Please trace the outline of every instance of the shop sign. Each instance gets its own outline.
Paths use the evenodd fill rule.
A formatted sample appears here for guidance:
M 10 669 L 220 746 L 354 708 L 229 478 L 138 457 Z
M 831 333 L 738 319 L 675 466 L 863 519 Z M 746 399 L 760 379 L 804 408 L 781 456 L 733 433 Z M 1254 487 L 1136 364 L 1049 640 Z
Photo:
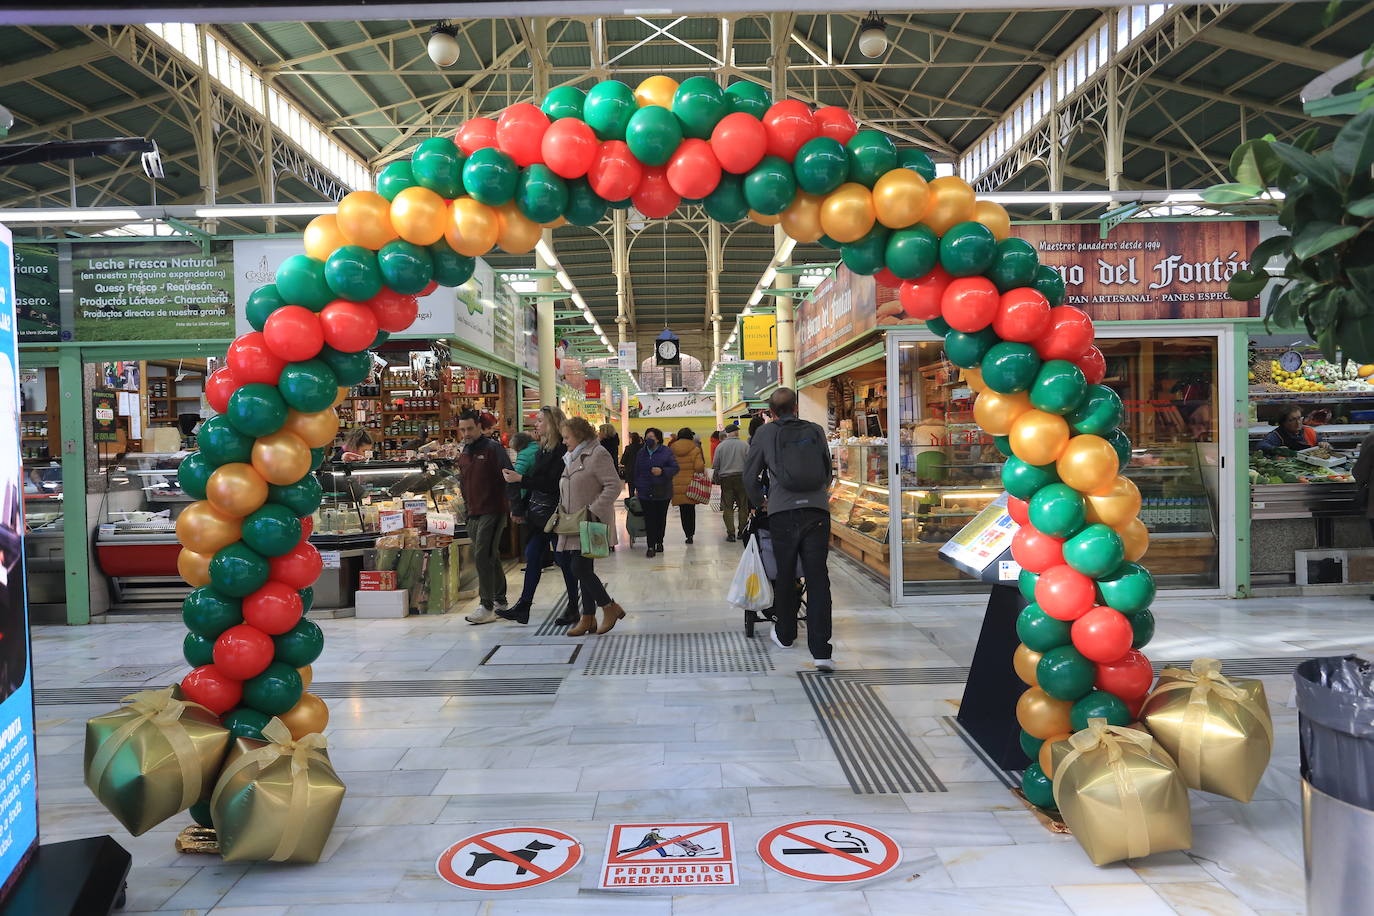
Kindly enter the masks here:
M 92 391 L 92 406 L 93 442 L 112 442 L 117 441 L 116 421 L 117 411 L 116 393 L 106 391 Z
M 260 287 L 274 283 L 277 269 L 286 259 L 294 255 L 304 253 L 301 239 L 292 238 L 287 239 L 235 240 L 232 244 L 234 285 L 235 336 L 253 331 L 246 316 L 246 306 L 250 295 Z
M 587 378 L 585 382 L 585 396 L 588 400 L 595 401 L 601 397 L 602 389 L 600 379 Z
M 484 260 L 478 259 L 473 276 L 461 286 L 450 289 L 441 287 L 429 296 L 420 300 L 422 314 L 431 299 L 440 298 L 444 303 L 435 303 L 433 319 L 441 317 L 437 313 L 442 309 L 448 310 L 453 317 L 439 336 L 450 334 L 479 352 L 490 353 L 495 351 L 494 324 L 494 313 L 496 309 L 494 272 Z M 418 320 L 415 326 L 423 330 L 407 332 L 425 333 L 432 322 L 423 324 Z
M 518 363 L 524 371 L 532 375 L 538 375 L 538 350 L 539 344 L 538 321 L 535 307 L 518 297 L 516 303 L 518 326 L 521 332 L 518 336 L 517 345 L 519 352 Z
M 727 822 L 614 824 L 610 828 L 605 861 L 601 871 L 599 885 L 600 889 L 730 886 L 738 884 L 731 824 Z
M 467 396 L 475 396 L 481 394 L 481 385 L 480 370 L 470 368 L 465 370 L 464 379 L 464 394 Z
M 493 312 L 493 352 L 499 358 L 508 362 L 514 363 L 516 359 L 515 325 L 516 311 L 520 298 L 509 285 L 494 277 Z
M 641 393 L 638 397 L 640 404 L 637 416 L 641 418 L 715 416 L 715 397 L 709 394 L 663 392 L 665 393 Z
M 779 372 L 779 364 L 775 362 L 755 362 L 747 365 L 743 377 L 741 387 L 741 397 L 746 400 L 756 399 L 761 391 L 778 382 L 780 377 Z
M 637 341 L 625 341 L 618 344 L 617 355 L 617 365 L 621 370 L 634 371 L 639 369 L 637 351 Z
M 82 341 L 107 340 L 158 340 L 232 337 L 233 330 L 233 261 L 230 243 L 211 243 L 207 251 L 197 244 L 150 242 L 122 244 L 115 243 L 74 246 L 72 261 L 72 289 L 76 339 Z
M 15 308 L 20 343 L 55 342 L 61 339 L 60 307 L 58 273 L 58 248 L 53 245 L 20 243 L 14 247 L 14 262 L 16 289 Z
M 741 318 L 741 355 L 745 361 L 774 361 L 778 360 L 776 314 L 750 315 Z

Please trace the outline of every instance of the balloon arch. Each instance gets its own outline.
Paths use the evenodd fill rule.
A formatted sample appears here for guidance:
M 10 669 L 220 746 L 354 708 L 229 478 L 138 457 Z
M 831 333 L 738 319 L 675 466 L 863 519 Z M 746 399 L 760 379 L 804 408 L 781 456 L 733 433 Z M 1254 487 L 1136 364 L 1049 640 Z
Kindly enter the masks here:
M 850 270 L 898 288 L 904 312 L 944 338 L 945 353 L 978 392 L 973 417 L 1007 458 L 1001 475 L 1019 529 L 1012 544 L 1028 606 L 1017 620 L 1016 671 L 1029 686 L 1016 705 L 1023 746 L 1032 760 L 1093 717 L 1124 726 L 1135 718 L 1152 681 L 1151 664 L 1138 650 L 1152 637 L 1154 582 L 1139 560 L 1149 544 L 1136 486 L 1120 473 L 1131 457 L 1120 398 L 1101 382 L 1106 368 L 1088 314 L 1063 302 L 1064 282 L 1010 231 L 1008 213 L 955 176 L 937 177 L 931 159 L 855 122 L 841 107 L 811 108 L 798 100 L 771 101 L 764 88 L 743 80 L 723 89 L 712 79 L 653 76 L 634 89 L 619 81 L 554 89 L 539 106 L 525 103 L 465 123 L 454 138 L 432 137 L 380 172 L 376 191 L 355 191 L 307 226 L 302 253 L 283 262 L 273 283 L 253 291 L 245 310 L 253 331 L 236 338 L 206 388 L 216 415 L 203 423 L 199 452 L 182 462 L 179 483 L 195 500 L 177 519 L 181 575 L 194 589 L 185 601 L 185 697 L 212 710 L 235 735 L 259 738 L 270 717 L 279 716 L 297 738 L 324 729 L 329 711 L 308 689 L 311 664 L 322 651 L 322 631 L 305 617 L 322 560 L 307 538 L 323 493 L 313 473 L 339 430 L 335 407 L 370 371 L 370 348 L 413 323 L 419 295 L 468 281 L 477 257 L 496 247 L 514 255 L 532 251 L 545 227 L 597 224 L 610 208 L 634 206 L 648 218 L 664 218 L 683 203 L 698 203 L 716 221 L 780 225 L 792 239 L 834 247 Z M 1031 764 L 1023 785 L 1031 802 L 1052 805 L 1050 782 L 1040 764 Z

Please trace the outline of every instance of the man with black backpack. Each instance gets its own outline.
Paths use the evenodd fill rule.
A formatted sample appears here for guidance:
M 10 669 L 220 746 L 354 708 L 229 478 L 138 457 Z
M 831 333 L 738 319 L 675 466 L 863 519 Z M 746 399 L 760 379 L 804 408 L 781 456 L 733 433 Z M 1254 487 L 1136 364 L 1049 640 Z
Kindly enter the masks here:
M 820 425 L 799 419 L 797 394 L 789 388 L 777 388 L 770 397 L 769 406 L 777 420 L 761 427 L 751 440 L 743 480 L 752 503 L 765 511 L 779 575 L 775 587 L 773 641 L 781 648 L 790 648 L 796 636 L 799 600 L 796 577 L 782 572 L 795 570 L 799 559 L 805 576 L 808 596 L 808 645 L 818 670 L 830 672 L 835 669 L 830 641 L 832 603 L 827 564 L 830 537 L 829 490 L 833 476 L 833 466 L 825 434 Z

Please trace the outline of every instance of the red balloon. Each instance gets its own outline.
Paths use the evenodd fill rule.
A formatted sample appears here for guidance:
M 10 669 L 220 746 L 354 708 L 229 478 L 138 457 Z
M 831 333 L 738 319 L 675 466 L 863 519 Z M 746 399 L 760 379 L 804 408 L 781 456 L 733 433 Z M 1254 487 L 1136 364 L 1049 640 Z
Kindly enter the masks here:
M 1152 667 L 1147 657 L 1137 650 L 1131 649 L 1121 658 L 1111 662 L 1097 663 L 1097 676 L 1094 685 L 1099 689 L 1111 692 L 1129 703 L 1133 700 L 1143 698 L 1151 688 L 1154 678 Z
M 227 366 L 223 366 L 211 373 L 206 382 L 206 398 L 213 410 L 221 414 L 227 412 L 229 396 L 241 385 L 234 377 Z
M 1149 695 L 1143 695 L 1132 700 L 1123 700 L 1126 704 L 1131 721 L 1138 721 L 1145 702 Z
M 264 586 L 244 599 L 242 603 L 242 611 L 245 622 L 270 635 L 278 635 L 286 632 L 298 623 L 304 611 L 302 598 L 296 589 L 286 583 L 278 581 L 268 581 Z
M 610 140 L 601 145 L 587 175 L 590 186 L 597 195 L 608 201 L 620 201 L 631 197 L 643 177 L 644 167 L 632 154 L 627 144 L 622 141 Z
M 817 109 L 814 113 L 814 117 L 820 136 L 832 138 L 845 145 L 858 131 L 858 126 L 847 110 L 838 106 L 828 106 Z
M 767 152 L 768 134 L 762 122 L 746 112 L 734 112 L 721 119 L 712 131 L 710 145 L 721 167 L 725 170 L 735 174 L 743 174 L 755 167 Z
M 1020 526 L 1024 527 L 1029 525 L 1028 512 L 1028 502 L 1008 495 L 1008 513 L 1012 519 Z
M 550 124 L 548 116 L 535 105 L 528 103 L 519 103 L 508 108 L 499 116 L 496 128 L 496 142 L 499 149 L 511 156 L 519 167 L 523 168 L 542 161 L 541 145 L 542 139 Z
M 544 162 L 556 174 L 566 179 L 584 177 L 597 155 L 598 142 L 593 131 L 585 122 L 573 117 L 564 117 L 554 122 L 544 133 L 541 140 L 541 155 Z
M 278 356 L 270 349 L 262 332 L 253 331 L 239 336 L 228 346 L 226 364 L 234 378 L 241 384 L 259 383 L 276 385 L 287 361 Z
M 667 180 L 672 189 L 681 197 L 700 200 L 715 190 L 720 181 L 722 169 L 710 144 L 700 138 L 687 138 L 680 145 L 668 163 L 666 169 Z
M 1131 649 L 1133 633 L 1129 620 L 1117 610 L 1104 606 L 1097 606 L 1090 609 L 1075 620 L 1071 629 L 1071 636 L 1074 647 L 1088 659 L 1101 663 L 1119 662 Z
M 1035 599 L 1046 614 L 1060 620 L 1071 621 L 1083 616 L 1093 605 L 1095 598 L 1094 581 L 1065 564 L 1051 567 L 1042 572 L 1035 586 Z
M 215 667 L 226 676 L 242 681 L 262 673 L 272 661 L 275 649 L 273 641 L 269 635 L 249 624 L 241 624 L 224 631 L 215 642 L 212 652 Z
M 182 694 L 189 701 L 201 705 L 216 715 L 222 715 L 239 704 L 242 697 L 242 684 L 240 680 L 228 676 L 213 664 L 197 667 L 187 675 L 181 683 Z
M 1048 329 L 1050 321 L 1050 306 L 1045 296 L 1034 288 L 1025 287 L 1010 290 L 1001 295 L 992 326 L 996 334 L 1005 341 L 1030 342 L 1037 340 Z
M 267 319 L 262 332 L 268 346 L 276 355 L 289 362 L 308 360 L 316 356 L 324 345 L 324 336 L 318 315 L 309 309 L 298 305 L 288 305 L 276 309 Z
M 633 205 L 645 216 L 651 218 L 662 218 L 673 212 L 681 202 L 681 198 L 670 185 L 665 167 L 645 167 L 639 185 L 632 195 Z
M 874 275 L 876 283 L 880 286 L 890 289 L 895 289 L 901 286 L 904 281 L 898 277 L 887 267 L 883 267 Z
M 439 285 L 436 281 L 431 280 L 420 292 L 416 294 L 416 298 L 423 298 L 433 293 L 438 289 Z
M 317 549 L 307 542 L 301 541 L 290 553 L 269 559 L 270 578 L 297 590 L 314 584 L 322 569 L 322 559 Z
M 302 533 L 300 544 L 305 542 L 313 532 L 313 516 L 304 516 L 300 518 Z
M 973 333 L 983 330 L 991 324 L 999 306 L 999 297 L 995 285 L 984 276 L 954 278 L 947 286 L 941 299 L 941 315 L 952 329 L 967 333 Z
M 349 353 L 359 352 L 366 349 L 376 337 L 379 329 L 378 320 L 372 309 L 365 304 L 336 300 L 324 308 L 319 314 L 325 342 L 336 350 Z
M 412 324 L 418 314 L 418 302 L 415 296 L 406 296 L 385 288 L 381 293 L 367 303 L 375 317 L 379 328 L 390 333 L 402 332 Z
M 783 100 L 772 105 L 764 115 L 763 122 L 767 136 L 767 154 L 782 157 L 790 163 L 802 145 L 818 135 L 818 127 L 812 112 L 806 104 L 798 100 Z
M 899 287 L 899 298 L 904 311 L 908 317 L 927 321 L 941 316 L 941 301 L 946 289 L 953 280 L 941 266 L 936 266 L 931 272 L 919 278 L 903 280 Z
M 472 119 L 464 123 L 456 134 L 455 141 L 467 156 L 479 149 L 497 146 L 497 139 L 496 134 L 497 122 L 489 118 L 482 117 Z
M 1061 306 L 1051 309 L 1049 329 L 1034 344 L 1042 360 L 1060 359 L 1073 362 L 1083 357 L 1093 344 L 1094 332 L 1093 322 L 1086 312 L 1074 306 Z
M 1047 535 L 1028 525 L 1019 528 L 1013 538 L 1011 548 L 1013 557 L 1021 567 L 1033 573 L 1042 573 L 1049 569 L 1064 564 L 1062 546 L 1065 541 Z
M 1083 356 L 1074 362 L 1083 372 L 1087 383 L 1091 385 L 1100 383 L 1105 376 L 1106 369 L 1104 356 L 1098 347 L 1092 345 Z

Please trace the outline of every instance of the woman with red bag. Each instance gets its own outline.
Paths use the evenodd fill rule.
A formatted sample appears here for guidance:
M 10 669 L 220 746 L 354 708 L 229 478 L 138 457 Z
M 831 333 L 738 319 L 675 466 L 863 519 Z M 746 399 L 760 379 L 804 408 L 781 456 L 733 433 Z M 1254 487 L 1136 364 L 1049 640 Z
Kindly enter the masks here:
M 696 506 L 702 501 L 689 491 L 692 485 L 698 478 L 705 479 L 706 462 L 700 445 L 695 439 L 695 433 L 689 428 L 683 427 L 669 445 L 680 469 L 673 481 L 672 505 L 679 507 L 682 527 L 687 544 L 692 544 L 696 526 Z M 706 484 L 706 501 L 709 501 L 709 480 Z

